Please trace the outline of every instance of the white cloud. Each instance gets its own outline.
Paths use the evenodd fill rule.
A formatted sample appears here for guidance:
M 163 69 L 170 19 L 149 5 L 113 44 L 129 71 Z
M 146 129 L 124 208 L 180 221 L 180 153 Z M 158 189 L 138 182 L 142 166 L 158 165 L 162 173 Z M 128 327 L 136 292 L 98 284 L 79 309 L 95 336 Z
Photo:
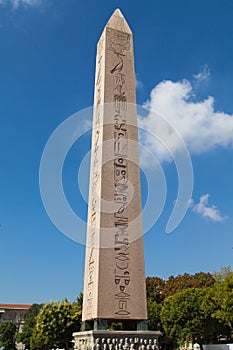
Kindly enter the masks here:
M 20 5 L 33 6 L 33 7 L 37 6 L 41 4 L 43 0 L 0 0 L 0 5 L 10 5 L 15 9 L 17 9 Z
M 194 74 L 193 76 L 196 81 L 197 85 L 198 84 L 201 82 L 209 79 L 211 74 L 210 73 L 210 69 L 207 64 L 203 66 L 201 71 L 197 74 Z
M 136 75 L 136 88 L 140 90 L 143 89 L 144 85 L 143 83 L 139 78 L 137 74 Z
M 203 100 L 198 102 L 194 102 L 195 94 L 190 82 L 185 80 L 174 82 L 168 80 L 160 83 L 151 91 L 150 98 L 145 105 L 149 112 L 145 118 L 139 117 L 139 125 L 149 131 L 158 138 L 161 139 L 173 156 L 177 153 L 182 150 L 182 143 L 177 135 L 180 135 L 191 154 L 200 154 L 218 147 L 233 147 L 233 116 L 219 111 L 214 111 L 214 98 L 210 96 Z M 143 136 L 141 141 L 157 155 L 162 161 L 171 159 L 162 144 L 157 141 L 150 135 L 148 134 Z M 160 119 L 158 115 L 163 116 L 163 123 Z
M 221 222 L 227 219 L 227 217 L 226 216 L 222 216 L 220 212 L 217 208 L 216 206 L 208 206 L 208 202 L 210 195 L 211 194 L 205 194 L 200 197 L 199 203 L 198 203 L 194 205 L 194 201 L 192 199 L 190 202 L 190 206 L 194 212 L 198 213 L 199 214 L 203 217 L 208 218 L 213 221 L 216 222 Z

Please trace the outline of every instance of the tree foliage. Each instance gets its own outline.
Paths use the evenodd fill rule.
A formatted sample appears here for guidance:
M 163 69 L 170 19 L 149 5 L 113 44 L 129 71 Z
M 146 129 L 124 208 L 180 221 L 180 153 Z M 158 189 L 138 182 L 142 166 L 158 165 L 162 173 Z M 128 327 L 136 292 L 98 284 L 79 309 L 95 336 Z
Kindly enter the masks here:
M 213 274 L 213 278 L 218 282 L 224 281 L 226 277 L 232 274 L 233 273 L 231 267 L 229 266 L 224 266 L 226 267 L 222 267 L 221 266 L 220 271 L 215 271 Z
M 81 315 L 81 311 L 79 303 L 71 303 L 66 300 L 64 300 L 58 303 L 54 302 L 50 302 L 49 304 L 44 304 L 37 316 L 35 324 L 30 342 L 30 349 L 43 349 L 62 348 L 69 349 L 72 338 L 72 334 L 80 329 Z
M 209 312 L 211 312 L 211 316 L 218 320 L 218 321 L 230 329 L 231 337 L 233 337 L 233 272 L 229 269 L 222 269 L 219 274 L 216 275 L 216 282 L 214 286 L 209 292 L 207 303 Z
M 15 323 L 11 321 L 7 321 L 0 324 L 0 347 L 4 347 L 5 350 L 14 350 L 15 348 L 15 343 L 16 337 L 17 327 Z
M 223 334 L 228 337 L 233 336 L 232 332 L 233 318 L 233 274 L 229 268 L 223 268 L 219 273 L 215 273 L 213 276 L 209 273 L 200 272 L 193 275 L 187 274 L 169 277 L 167 281 L 157 277 L 150 277 L 146 280 L 148 303 L 148 310 L 149 328 L 153 330 L 158 329 L 158 324 L 161 324 L 162 328 L 166 335 L 173 338 L 176 344 L 184 344 L 187 340 L 196 341 L 200 344 L 218 340 L 218 335 Z
M 32 336 L 33 329 L 36 323 L 36 317 L 38 314 L 42 306 L 42 305 L 37 304 L 33 304 L 29 310 L 28 310 L 24 326 L 22 332 L 17 334 L 17 341 L 22 343 L 25 344 L 25 347 L 28 348 L 30 347 L 30 340 Z
M 192 341 L 198 337 L 198 336 L 203 330 L 204 319 L 205 319 L 201 306 L 202 304 L 204 291 L 200 289 L 194 288 L 189 288 L 177 293 L 172 296 L 167 298 L 164 302 L 161 312 L 161 320 L 166 334 L 176 340 L 179 345 L 183 345 L 185 341 Z
M 175 294 L 176 293 L 188 288 L 206 288 L 214 285 L 215 281 L 214 277 L 210 273 L 200 272 L 193 275 L 187 274 L 179 275 L 175 277 L 171 276 L 166 280 L 156 277 L 149 277 L 146 279 L 147 295 L 148 298 L 159 303 L 163 301 L 167 297 Z
M 218 336 L 223 335 L 227 336 L 228 340 L 233 339 L 233 274 L 230 268 L 223 268 L 218 272 L 213 274 L 202 272 L 196 273 L 192 275 L 186 273 L 183 275 L 171 276 L 166 280 L 156 277 L 150 277 L 146 278 L 148 318 L 150 330 L 156 330 L 160 329 L 165 335 L 163 339 L 172 339 L 177 346 L 183 344 L 187 341 L 194 341 L 200 344 L 218 340 Z M 68 349 L 72 338 L 72 333 L 80 329 L 83 297 L 81 292 L 73 304 L 65 300 L 57 303 L 53 302 L 39 306 L 33 305 L 28 314 L 22 335 L 18 338 L 28 346 L 30 341 L 30 349 L 35 350 L 47 350 L 58 347 Z M 113 324 L 113 330 L 117 326 Z
M 166 288 L 165 284 L 166 282 L 162 279 L 158 277 L 148 277 L 147 276 L 146 281 L 147 299 L 151 300 L 153 302 L 161 303 L 164 299 L 166 296 Z
M 158 330 L 158 328 L 161 323 L 160 315 L 162 307 L 162 304 L 155 301 L 153 301 L 150 299 L 148 299 L 147 302 L 148 320 L 148 326 L 149 330 Z

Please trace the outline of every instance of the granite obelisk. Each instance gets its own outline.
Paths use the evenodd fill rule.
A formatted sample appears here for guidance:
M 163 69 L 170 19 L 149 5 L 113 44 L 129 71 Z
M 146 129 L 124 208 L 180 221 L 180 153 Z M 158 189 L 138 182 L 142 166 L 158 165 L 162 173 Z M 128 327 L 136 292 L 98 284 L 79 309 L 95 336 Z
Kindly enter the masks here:
M 133 44 L 132 33 L 122 13 L 117 9 L 113 14 L 104 29 L 97 46 L 95 88 L 93 122 L 91 163 L 86 248 L 84 283 L 83 314 L 82 332 L 74 333 L 74 350 L 122 350 L 126 349 L 137 350 L 158 350 L 158 338 L 161 332 L 147 331 L 147 317 L 142 220 L 142 210 L 141 199 L 137 117 Z M 121 330 L 112 330 L 117 323 Z
M 89 199 L 87 239 L 84 284 L 83 329 L 107 329 L 112 321 L 121 321 L 124 329 L 145 329 L 145 322 L 147 318 L 142 221 L 139 156 L 138 151 L 138 137 L 133 44 L 132 33 L 122 13 L 117 8 L 104 29 L 97 46 L 94 109 L 92 141 L 92 152 Z

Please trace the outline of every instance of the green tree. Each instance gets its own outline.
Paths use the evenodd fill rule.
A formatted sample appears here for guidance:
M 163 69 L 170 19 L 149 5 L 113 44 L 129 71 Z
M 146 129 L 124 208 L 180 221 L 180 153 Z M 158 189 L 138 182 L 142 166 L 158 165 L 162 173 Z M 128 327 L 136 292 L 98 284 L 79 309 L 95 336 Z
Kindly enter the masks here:
M 149 330 L 158 330 L 159 324 L 161 324 L 161 320 L 160 315 L 162 307 L 162 303 L 158 303 L 155 301 L 150 300 L 152 299 L 147 299 L 147 303 L 148 319 L 148 326 Z
M 227 276 L 232 274 L 233 273 L 231 267 L 229 266 L 224 266 L 226 267 L 222 267 L 219 269 L 221 270 L 213 273 L 213 278 L 218 282 L 224 281 L 224 280 Z
M 191 288 L 177 293 L 165 299 L 162 307 L 161 314 L 161 319 L 162 325 L 166 333 L 166 335 L 172 338 L 177 346 L 183 344 L 188 341 L 193 341 L 199 338 L 201 334 L 205 335 L 205 331 L 204 327 L 206 326 L 205 321 L 206 321 L 205 314 L 202 308 L 202 304 L 204 299 L 205 293 L 205 289 Z
M 42 305 L 37 304 L 33 304 L 29 310 L 28 310 L 24 326 L 21 333 L 18 333 L 17 337 L 17 341 L 22 343 L 25 344 L 25 347 L 28 348 L 30 347 L 30 340 L 32 336 L 32 334 L 36 321 L 36 317 L 38 314 L 42 306 Z
M 184 293 L 185 290 L 195 289 L 202 290 L 204 296 L 206 290 L 215 284 L 215 280 L 210 273 L 200 272 L 192 275 L 186 273 L 175 277 L 171 276 L 166 280 L 156 277 L 149 277 L 146 279 L 147 295 L 147 303 L 149 327 L 150 330 L 158 330 L 158 324 L 162 324 L 162 332 L 164 329 L 161 317 L 162 310 L 166 310 L 167 306 L 168 297 L 175 296 L 179 293 Z M 217 323 L 206 310 L 201 309 L 203 320 L 203 325 L 205 332 L 202 331 L 199 335 L 200 341 L 203 339 L 211 338 Z M 183 319 L 182 328 L 187 323 L 187 327 L 190 328 L 190 321 L 187 317 Z M 169 326 L 166 329 L 166 335 L 171 337 L 172 333 L 171 330 L 168 331 Z M 187 298 L 186 303 L 188 307 L 189 301 Z M 196 326 L 196 320 L 192 320 L 195 324 L 194 329 Z M 180 341 L 175 334 L 173 337 L 177 338 L 177 341 Z M 169 313 L 168 317 L 171 317 L 170 310 Z M 174 318 L 176 317 L 176 313 L 174 313 Z M 184 341 L 183 336 L 181 340 Z M 192 337 L 193 333 L 189 336 Z M 196 292 L 197 295 L 200 292 Z M 165 302 L 166 306 L 163 306 Z
M 83 294 L 84 293 L 80 292 L 75 301 L 75 303 L 77 304 L 77 308 L 78 306 L 80 310 L 82 310 L 83 302 Z
M 14 350 L 15 348 L 15 343 L 16 337 L 17 327 L 15 323 L 11 321 L 7 321 L 0 324 L 0 347 L 4 347 L 5 349 L 6 350 Z
M 75 303 L 71 303 L 66 300 L 64 300 L 58 303 L 54 302 L 50 302 L 49 304 L 44 304 L 36 318 L 36 322 L 31 339 L 30 344 L 31 349 L 41 349 L 45 350 L 53 348 L 62 348 L 69 349 L 72 338 L 73 332 L 80 330 L 81 318 L 81 313 L 80 304 L 76 302 Z
M 222 270 L 217 276 L 217 281 L 214 286 L 211 290 L 209 294 L 209 308 L 212 312 L 212 316 L 220 322 L 229 328 L 231 338 L 233 338 L 233 273 L 231 270 L 225 271 L 227 270 Z

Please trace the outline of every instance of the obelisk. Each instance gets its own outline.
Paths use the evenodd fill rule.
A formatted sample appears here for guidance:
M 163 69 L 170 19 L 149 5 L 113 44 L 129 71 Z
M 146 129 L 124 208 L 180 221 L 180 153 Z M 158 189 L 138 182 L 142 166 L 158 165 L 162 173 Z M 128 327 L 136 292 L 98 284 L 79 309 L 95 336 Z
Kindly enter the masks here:
M 94 328 L 104 327 L 109 321 L 116 320 L 122 321 L 127 328 L 135 327 L 135 321 L 142 321 L 147 319 L 146 299 L 141 208 L 140 172 L 138 150 L 138 138 L 135 87 L 134 56 L 133 48 L 132 33 L 121 12 L 117 9 L 108 22 L 102 34 L 97 47 L 94 112 L 92 143 L 92 158 L 89 203 L 85 275 L 84 282 L 84 293 L 83 322 L 95 321 Z M 130 188 L 133 193 L 130 199 Z M 136 238 L 134 230 L 138 230 Z M 97 324 L 101 319 L 101 325 Z M 96 241 L 100 242 L 98 247 Z
M 138 343 L 138 336 L 143 341 L 149 340 L 155 344 L 160 332 L 151 334 L 147 329 L 147 312 L 144 261 L 144 253 L 139 155 L 135 79 L 133 41 L 132 33 L 122 14 L 118 8 L 112 15 L 104 29 L 97 46 L 95 87 L 92 140 L 91 161 L 86 249 L 82 326 L 83 332 L 74 334 L 76 349 L 90 349 L 101 338 L 103 342 L 108 338 L 113 350 L 115 349 L 115 341 L 127 342 L 127 336 L 131 336 L 136 348 Z M 113 323 L 121 324 L 123 332 L 128 332 L 124 339 L 121 333 L 107 331 Z

